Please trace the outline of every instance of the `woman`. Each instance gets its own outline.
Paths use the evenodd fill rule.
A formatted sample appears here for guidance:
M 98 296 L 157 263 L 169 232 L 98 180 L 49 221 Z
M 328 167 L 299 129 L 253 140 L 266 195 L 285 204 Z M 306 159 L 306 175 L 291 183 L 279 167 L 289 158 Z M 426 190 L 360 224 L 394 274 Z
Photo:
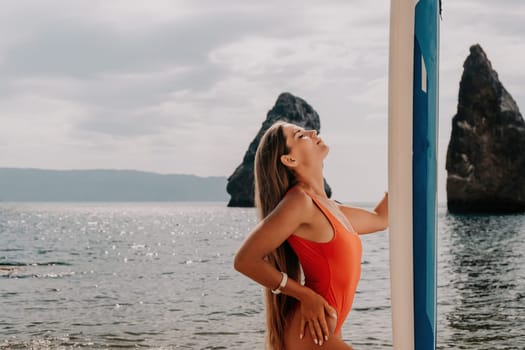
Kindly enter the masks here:
M 273 350 L 308 350 L 322 346 L 326 349 L 353 349 L 341 340 L 340 329 L 350 310 L 360 274 L 361 242 L 358 234 L 362 234 L 385 230 L 388 222 L 387 192 L 374 211 L 342 205 L 329 199 L 324 190 L 323 161 L 330 149 L 317 134 L 315 130 L 306 130 L 293 124 L 278 122 L 270 127 L 262 137 L 255 158 L 255 202 L 261 220 L 249 235 L 236 254 L 234 265 L 235 269 L 266 287 L 267 329 L 267 346 Z M 304 274 L 305 284 L 301 284 L 301 267 Z

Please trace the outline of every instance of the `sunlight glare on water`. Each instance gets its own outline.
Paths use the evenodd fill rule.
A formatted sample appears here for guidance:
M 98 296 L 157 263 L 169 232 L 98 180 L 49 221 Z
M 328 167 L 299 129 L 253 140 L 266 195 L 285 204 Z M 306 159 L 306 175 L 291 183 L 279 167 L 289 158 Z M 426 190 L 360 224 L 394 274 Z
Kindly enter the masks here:
M 66 349 L 80 347 L 86 349 L 136 348 L 179 349 L 263 349 L 265 322 L 262 288 L 233 270 L 232 261 L 235 252 L 256 221 L 254 209 L 228 208 L 222 203 L 28 203 L 24 204 L 4 203 L 0 206 L 0 235 L 2 242 L 0 249 L 0 349 Z M 525 216 L 453 216 L 440 207 L 438 218 L 439 231 L 438 310 L 438 349 L 525 349 L 524 291 L 525 287 Z M 343 337 L 357 349 L 391 349 L 388 254 L 388 231 L 362 236 L 363 246 L 362 275 L 352 310 L 343 329 Z

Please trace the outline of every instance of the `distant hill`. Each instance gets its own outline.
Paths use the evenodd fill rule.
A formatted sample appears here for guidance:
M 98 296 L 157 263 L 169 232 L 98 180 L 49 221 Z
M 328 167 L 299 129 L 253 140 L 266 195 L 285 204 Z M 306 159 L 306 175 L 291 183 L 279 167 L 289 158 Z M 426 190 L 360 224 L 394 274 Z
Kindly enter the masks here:
M 130 170 L 53 170 L 10 168 L 0 168 L 0 201 L 226 201 L 230 200 L 226 190 L 227 177 L 200 177 L 192 175 L 180 175 L 172 174 L 168 175 Z

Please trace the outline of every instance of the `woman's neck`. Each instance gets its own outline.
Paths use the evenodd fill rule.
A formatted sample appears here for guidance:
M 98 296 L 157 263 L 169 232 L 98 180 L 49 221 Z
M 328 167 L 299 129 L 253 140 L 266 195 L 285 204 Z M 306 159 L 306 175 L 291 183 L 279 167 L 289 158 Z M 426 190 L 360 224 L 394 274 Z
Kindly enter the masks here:
M 327 197 L 325 190 L 324 183 L 324 178 L 321 170 L 316 174 L 296 174 L 297 184 L 305 190 L 313 194 L 323 197 Z

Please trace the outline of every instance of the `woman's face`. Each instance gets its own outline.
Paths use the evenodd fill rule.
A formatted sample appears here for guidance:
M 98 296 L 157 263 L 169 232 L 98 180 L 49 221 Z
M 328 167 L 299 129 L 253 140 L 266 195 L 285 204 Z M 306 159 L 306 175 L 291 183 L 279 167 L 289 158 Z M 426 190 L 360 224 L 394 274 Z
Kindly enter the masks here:
M 285 124 L 283 127 L 283 132 L 286 138 L 287 145 L 290 150 L 289 155 L 297 162 L 304 164 L 309 164 L 313 162 L 321 161 L 325 158 L 329 150 L 329 148 L 317 134 L 316 130 L 305 130 L 304 128 L 291 124 Z

